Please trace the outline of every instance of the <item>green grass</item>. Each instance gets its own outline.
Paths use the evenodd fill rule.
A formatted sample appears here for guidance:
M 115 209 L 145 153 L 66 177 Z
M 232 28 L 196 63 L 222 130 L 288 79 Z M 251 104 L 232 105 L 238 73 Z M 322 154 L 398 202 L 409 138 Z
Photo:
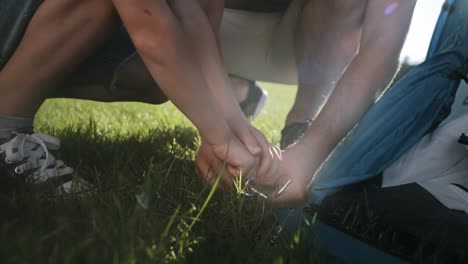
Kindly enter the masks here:
M 313 249 L 303 247 L 299 241 L 288 241 L 278 235 L 278 226 L 273 221 L 268 203 L 257 199 L 247 200 L 240 194 L 215 192 L 200 183 L 195 176 L 193 163 L 196 152 L 198 135 L 192 125 L 170 104 L 156 106 L 134 103 L 122 103 L 108 104 L 74 100 L 50 100 L 43 105 L 35 121 L 36 131 L 56 136 L 62 139 L 61 158 L 76 169 L 77 176 L 95 183 L 97 190 L 94 194 L 48 199 L 42 190 L 29 189 L 25 191 L 17 189 L 0 193 L 0 258 L 3 263 L 299 263 L 314 262 L 325 257 Z M 293 101 L 294 88 L 269 85 L 265 85 L 270 95 L 267 105 L 255 124 L 273 142 L 278 143 L 286 114 Z M 135 195 L 144 192 L 150 202 L 148 210 L 143 209 L 136 200 Z

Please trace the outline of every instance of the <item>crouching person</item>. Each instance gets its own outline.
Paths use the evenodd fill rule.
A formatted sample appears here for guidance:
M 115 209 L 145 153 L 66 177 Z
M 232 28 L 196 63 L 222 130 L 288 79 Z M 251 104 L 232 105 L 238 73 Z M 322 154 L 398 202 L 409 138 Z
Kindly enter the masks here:
M 182 1 L 119 0 L 111 1 L 64 1 L 50 0 L 42 3 L 34 15 L 19 45 L 0 73 L 0 90 L 4 93 L 0 100 L 0 137 L 2 157 L 0 164 L 2 175 L 29 180 L 34 183 L 50 183 L 54 186 L 67 191 L 73 187 L 73 170 L 60 161 L 55 160 L 50 150 L 57 149 L 57 138 L 34 134 L 33 119 L 38 109 L 45 99 L 65 93 L 57 88 L 78 70 L 85 59 L 89 57 L 119 29 L 119 16 L 127 29 L 139 54 L 151 75 L 165 95 L 192 121 L 199 131 L 203 141 L 197 162 L 197 167 L 201 175 L 208 177 L 208 172 L 213 163 L 227 163 L 230 169 L 223 179 L 225 185 L 232 185 L 232 177 L 241 169 L 245 172 L 265 176 L 276 175 L 279 167 L 279 152 L 274 146 L 270 145 L 263 135 L 253 127 L 243 115 L 230 89 L 217 47 L 215 34 L 208 17 L 199 3 Z M 80 98 L 113 101 L 112 96 L 98 90 L 93 90 L 89 93 L 80 93 Z

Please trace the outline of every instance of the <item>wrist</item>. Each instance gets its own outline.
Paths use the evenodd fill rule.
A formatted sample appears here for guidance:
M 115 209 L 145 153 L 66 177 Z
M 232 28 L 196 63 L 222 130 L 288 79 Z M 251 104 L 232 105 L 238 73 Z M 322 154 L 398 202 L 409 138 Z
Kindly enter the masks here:
M 211 119 L 201 124 L 196 125 L 197 128 L 202 139 L 208 144 L 212 146 L 215 145 L 219 145 L 228 144 L 231 139 L 233 134 L 231 130 L 226 121 L 222 119 L 218 121 Z
M 320 166 L 323 161 L 320 156 L 315 146 L 304 143 L 306 142 L 299 141 L 294 145 L 286 149 L 284 155 L 288 155 L 288 152 L 290 152 L 294 158 L 296 166 L 301 172 L 297 174 L 301 177 L 300 181 L 306 185 L 311 181 L 313 177 L 315 172 Z
M 309 155 L 312 155 L 320 159 L 325 159 L 332 150 L 333 150 L 337 143 L 335 139 L 336 135 L 331 127 L 319 123 L 321 120 L 315 120 L 310 126 L 305 133 L 298 143 L 300 143 L 301 146 L 306 148 Z

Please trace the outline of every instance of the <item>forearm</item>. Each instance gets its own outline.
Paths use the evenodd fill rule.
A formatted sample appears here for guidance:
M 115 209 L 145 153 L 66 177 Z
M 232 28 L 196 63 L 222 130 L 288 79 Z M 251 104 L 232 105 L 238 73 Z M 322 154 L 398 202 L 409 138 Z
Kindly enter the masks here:
M 197 58 L 192 52 L 189 46 L 191 42 L 186 37 L 181 25 L 165 1 L 156 1 L 140 0 L 136 1 L 122 0 L 114 0 L 117 9 L 139 53 L 153 77 L 167 96 L 194 124 L 198 129 L 202 136 L 210 140 L 210 144 L 217 144 L 224 141 L 230 132 L 227 125 L 215 104 L 215 99 L 209 89 L 201 71 Z
M 204 76 L 213 94 L 216 99 L 221 110 L 228 121 L 245 119 L 239 106 L 235 96 L 231 88 L 231 83 L 225 70 L 222 58 L 217 31 L 219 27 L 216 22 L 220 23 L 220 14 L 223 10 L 210 10 L 216 14 L 211 14 L 211 22 L 209 14 L 204 13 L 198 4 L 194 2 L 187 3 L 185 0 L 174 0 L 172 5 L 179 18 L 184 29 L 191 41 L 193 48 L 201 64 L 201 68 Z M 216 3 L 211 9 L 219 8 Z
M 394 1 L 388 0 L 369 1 L 364 21 L 359 53 L 345 72 L 316 120 L 305 136 L 304 140 L 307 145 L 313 147 L 314 163 L 316 169 L 323 162 L 337 145 L 359 121 L 373 103 L 377 91 L 382 90 L 387 86 L 393 77 L 397 68 L 398 60 L 409 26 L 416 1 L 412 0 L 397 0 L 394 12 L 384 17 L 380 15 Z
M 202 9 L 206 15 L 217 40 L 219 40 L 220 31 L 221 23 L 224 11 L 224 7 L 225 1 L 223 0 L 219 0 L 215 1 L 211 0 L 198 0 Z
M 337 145 L 362 118 L 374 102 L 376 91 L 381 90 L 389 84 L 395 73 L 400 52 L 408 30 L 416 0 L 367 0 L 366 14 L 363 23 L 359 52 L 340 79 L 325 105 L 302 139 L 295 145 L 285 150 L 282 165 L 282 181 L 286 182 L 289 177 L 293 177 L 293 184 L 284 194 L 274 201 L 276 205 L 281 207 L 301 205 L 306 202 L 310 186 L 314 184 L 313 176 Z M 389 6 L 394 8 L 388 12 Z
M 397 68 L 397 64 L 398 52 L 396 51 L 385 54 L 380 51 L 383 46 L 376 43 L 372 47 L 368 47 L 365 52 L 357 55 L 340 80 L 321 112 L 313 123 L 311 127 L 304 137 L 303 141 L 304 145 L 312 146 L 316 164 L 316 168 L 324 161 L 336 146 L 349 132 L 359 121 L 372 105 L 374 102 L 376 91 L 384 89 L 390 82 Z

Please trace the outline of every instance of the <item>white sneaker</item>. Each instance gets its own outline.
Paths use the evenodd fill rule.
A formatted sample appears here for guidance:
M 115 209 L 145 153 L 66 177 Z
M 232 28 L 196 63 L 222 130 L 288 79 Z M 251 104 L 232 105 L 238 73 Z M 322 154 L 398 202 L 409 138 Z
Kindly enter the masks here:
M 8 141 L 0 143 L 0 174 L 4 177 L 8 177 L 15 180 L 22 180 L 29 184 L 44 184 L 51 185 L 56 188 L 57 192 L 61 194 L 71 192 L 74 184 L 73 179 L 73 169 L 65 165 L 63 161 L 55 159 L 51 152 L 59 150 L 60 146 L 60 140 L 51 136 L 40 134 L 36 134 L 14 133 L 12 138 Z

